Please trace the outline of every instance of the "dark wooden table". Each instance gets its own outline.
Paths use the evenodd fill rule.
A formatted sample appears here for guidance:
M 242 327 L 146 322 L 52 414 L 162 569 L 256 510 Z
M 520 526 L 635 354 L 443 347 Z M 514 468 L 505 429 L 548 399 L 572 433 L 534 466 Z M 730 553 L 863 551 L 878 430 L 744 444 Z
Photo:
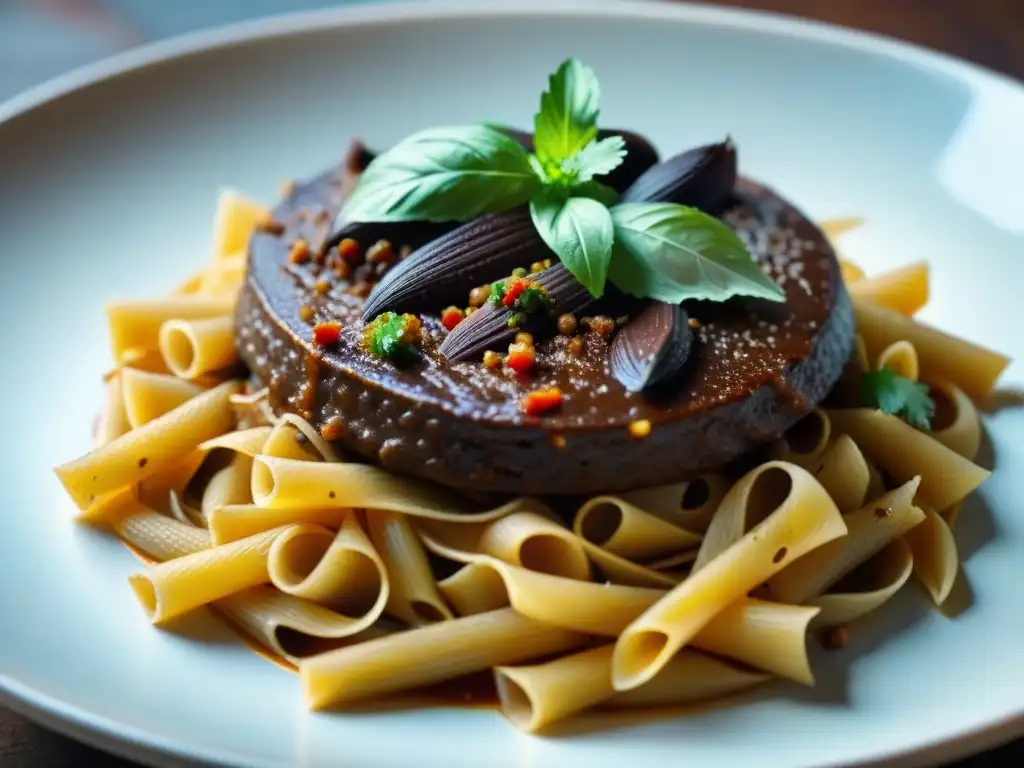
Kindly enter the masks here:
M 1024 0 L 844 0 L 705 0 L 724 5 L 785 12 L 886 34 L 954 54 L 1024 80 Z M 0 764 L 5 768 L 73 768 L 90 765 L 106 768 L 132 768 L 135 764 L 107 756 L 42 728 L 7 710 L 0 708 Z M 955 764 L 956 768 L 981 768 L 1024 765 L 1024 740 Z M 303 3 L 282 2 L 282 11 Z M 96 2 L 85 2 L 82 6 L 98 6 Z

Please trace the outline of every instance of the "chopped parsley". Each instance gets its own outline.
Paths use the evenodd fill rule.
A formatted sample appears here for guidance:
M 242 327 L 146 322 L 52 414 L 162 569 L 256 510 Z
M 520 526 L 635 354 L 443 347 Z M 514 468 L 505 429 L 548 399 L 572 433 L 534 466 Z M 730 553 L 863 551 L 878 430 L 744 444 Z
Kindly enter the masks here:
M 378 358 L 389 360 L 398 364 L 414 362 L 420 358 L 421 324 L 419 318 L 411 314 L 399 315 L 393 312 L 385 312 L 376 318 L 362 330 L 362 346 Z
M 863 374 L 862 381 L 862 398 L 866 405 L 877 407 L 884 413 L 897 416 L 918 429 L 929 430 L 935 414 L 936 405 L 930 394 L 928 386 L 911 380 L 901 375 L 888 365 L 879 370 Z

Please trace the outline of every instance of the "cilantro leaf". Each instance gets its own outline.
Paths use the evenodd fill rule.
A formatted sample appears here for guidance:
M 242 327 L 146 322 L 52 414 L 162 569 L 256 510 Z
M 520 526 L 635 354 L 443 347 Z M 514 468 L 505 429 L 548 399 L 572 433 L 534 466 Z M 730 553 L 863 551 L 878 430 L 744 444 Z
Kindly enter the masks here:
M 623 162 L 626 154 L 625 141 L 621 136 L 610 136 L 603 139 L 592 141 L 577 153 L 562 162 L 562 170 L 573 180 L 579 182 L 588 182 L 597 176 L 609 173 Z
M 587 146 L 596 135 L 600 98 L 600 88 L 595 72 L 581 62 L 572 58 L 565 61 L 549 79 L 549 89 L 542 94 L 539 109 L 534 122 L 534 150 L 543 164 L 557 166 Z
M 563 190 L 550 187 L 531 201 L 531 216 L 540 235 L 570 273 L 596 298 L 604 294 L 608 266 L 611 259 L 614 232 L 611 215 L 607 207 L 598 201 L 583 197 L 568 197 Z
M 785 301 L 785 295 L 778 285 L 763 273 L 737 235 L 723 222 L 696 209 L 668 203 L 624 203 L 610 209 L 614 225 L 615 250 L 609 269 L 609 279 L 624 292 L 642 298 L 651 298 L 673 304 L 689 299 L 724 301 L 734 296 L 750 296 L 778 302 Z
M 928 386 L 904 377 L 888 365 L 881 369 L 863 374 L 861 383 L 862 397 L 867 405 L 876 407 L 884 413 L 901 417 L 911 425 L 923 430 L 929 430 L 935 414 L 936 405 L 930 394 Z
M 408 137 L 370 163 L 338 216 L 338 223 L 361 221 L 467 221 L 486 213 L 504 210 L 526 203 L 542 186 L 526 152 L 516 141 L 500 131 L 485 125 L 426 129 Z

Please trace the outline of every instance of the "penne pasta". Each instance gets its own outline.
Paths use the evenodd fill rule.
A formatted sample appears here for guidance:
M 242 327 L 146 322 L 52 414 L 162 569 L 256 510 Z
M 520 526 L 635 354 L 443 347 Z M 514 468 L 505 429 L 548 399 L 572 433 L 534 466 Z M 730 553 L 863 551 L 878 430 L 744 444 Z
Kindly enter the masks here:
M 197 475 L 206 457 L 202 450 L 194 450 L 140 482 L 135 487 L 138 498 L 145 506 L 165 514 L 173 514 L 173 497 L 181 497 Z
M 825 491 L 809 473 L 795 465 L 779 462 L 769 462 L 751 471 L 732 488 L 723 501 L 706 535 L 702 549 L 717 537 L 712 535 L 718 518 L 748 520 L 761 520 L 748 532 L 693 573 L 625 629 L 617 642 L 613 660 L 613 681 L 617 691 L 634 688 L 652 678 L 674 653 L 684 646 L 723 609 L 784 568 L 787 563 L 844 534 L 846 530 L 842 517 Z M 723 530 L 735 528 L 735 523 L 727 522 L 722 525 Z
M 228 431 L 233 427 L 233 416 L 227 398 L 236 386 L 232 381 L 208 391 L 138 429 L 133 430 L 80 458 L 56 468 L 55 472 L 69 494 L 81 509 L 85 509 L 95 497 L 122 486 L 137 483 L 180 459 L 204 441 Z
M 969 460 L 973 461 L 979 452 L 981 443 L 981 429 L 980 418 L 973 402 L 963 391 L 954 385 L 939 381 L 931 384 L 931 395 L 936 404 L 936 412 L 932 425 L 931 435 L 942 444 Z
M 809 626 L 818 613 L 816 607 L 796 606 L 744 597 L 726 607 L 695 635 L 691 643 L 695 647 L 805 685 L 814 685 L 814 680 L 806 645 L 806 637 Z
M 230 504 L 222 506 L 216 506 L 209 511 L 206 521 L 214 544 L 219 545 L 283 526 L 305 523 L 332 528 L 338 527 L 350 511 L 345 509 L 283 509 L 258 507 L 252 504 Z
M 487 524 L 481 533 L 478 546 L 479 551 L 502 561 L 534 571 L 580 580 L 589 581 L 591 573 L 589 560 L 580 539 L 562 527 L 539 515 L 522 511 Z
M 870 502 L 859 510 L 843 516 L 848 532 L 846 536 L 832 540 L 792 562 L 767 582 L 766 593 L 774 599 L 788 603 L 800 603 L 824 593 L 827 589 L 894 540 L 902 536 L 924 519 L 924 513 L 912 503 L 921 481 L 915 478 L 900 487 Z
M 853 262 L 840 258 L 839 262 L 841 277 L 846 285 L 850 285 L 865 278 L 866 274 L 860 266 Z
M 252 481 L 253 498 L 258 506 L 276 508 L 322 508 L 326 507 L 383 509 L 419 517 L 465 523 L 494 520 L 521 509 L 534 509 L 541 506 L 527 499 L 518 499 L 490 511 L 479 512 L 466 500 L 439 488 L 414 480 L 395 476 L 379 468 L 364 464 L 302 461 L 261 456 L 255 460 Z
M 283 420 L 274 426 L 263 447 L 261 453 L 268 456 L 303 461 L 323 461 L 323 456 L 309 440 L 305 433 L 293 424 Z
M 209 549 L 210 545 L 210 538 L 207 532 L 171 519 L 150 510 L 144 510 L 116 521 L 113 525 L 115 532 L 123 539 L 156 560 L 162 562 L 179 558 Z
M 237 453 L 232 456 L 227 465 L 215 472 L 210 478 L 202 493 L 200 505 L 201 518 L 206 524 L 213 510 L 228 505 L 239 505 L 251 503 L 251 478 L 252 458 L 242 453 Z
M 467 563 L 452 575 L 438 583 L 438 589 L 459 616 L 467 616 L 493 610 L 509 605 L 509 598 L 504 579 L 495 568 L 482 560 Z
M 900 375 L 915 382 L 918 380 L 920 366 L 915 348 L 910 342 L 902 340 L 894 342 L 886 347 L 879 353 L 875 367 L 879 370 L 888 367 Z
M 526 732 L 535 732 L 557 721 L 597 705 L 611 698 L 615 693 L 611 679 L 611 661 L 614 644 L 606 644 L 532 666 L 501 666 L 494 669 L 495 681 L 502 713 L 515 727 Z
M 1009 363 L 1009 358 L 993 351 L 907 318 L 893 311 L 853 297 L 858 330 L 865 340 L 869 353 L 875 355 L 895 341 L 905 340 L 913 344 L 919 358 L 922 378 L 926 380 L 947 380 L 957 385 L 974 400 L 984 399 L 992 390 L 996 382 Z
M 167 375 L 171 374 L 155 344 L 151 347 L 131 347 L 126 349 L 116 358 L 118 370 L 130 369 Z
M 308 421 L 295 414 L 285 413 L 279 418 L 279 423 L 289 424 L 302 433 L 324 461 L 333 462 L 341 462 L 340 458 L 336 452 Z
M 272 432 L 272 428 L 261 426 L 247 429 L 228 432 L 205 441 L 199 445 L 199 449 L 207 453 L 216 449 L 223 449 L 244 455 L 253 458 L 261 453 Z
M 404 516 L 380 510 L 368 510 L 366 515 L 370 539 L 384 564 L 389 578 L 390 592 L 385 610 L 390 615 L 412 625 L 426 624 L 453 618 L 453 614 L 442 598 L 439 592 L 424 549 L 419 536 Z
M 815 408 L 784 433 L 783 437 L 771 447 L 771 457 L 776 460 L 789 462 L 807 469 L 814 467 L 829 444 L 832 430 L 828 415 L 821 409 Z
M 180 283 L 169 293 L 172 296 L 193 295 L 199 292 L 205 276 L 206 269 L 205 268 L 195 272 Z
M 128 368 L 121 370 L 120 378 L 123 388 L 123 407 L 128 423 L 132 429 L 138 428 L 175 409 L 202 393 L 203 389 L 195 384 L 176 377 L 158 373 L 154 373 Z
M 827 491 L 841 513 L 845 514 L 853 511 L 862 506 L 868 497 L 872 483 L 871 470 L 859 447 L 848 435 L 840 435 L 821 456 L 814 471 L 815 477 Z
M 945 509 L 974 491 L 991 473 L 957 454 L 926 433 L 916 430 L 897 417 L 870 408 L 829 411 L 834 427 L 850 436 L 870 460 L 876 462 L 896 483 L 904 483 L 916 476 L 921 476 L 920 499 L 933 508 Z
M 238 362 L 234 334 L 234 319 L 230 317 L 188 320 L 172 319 L 166 321 L 160 326 L 158 344 L 166 366 L 177 376 L 186 379 L 195 379 L 199 376 L 229 367 Z
M 860 571 L 865 571 L 867 576 L 858 578 L 856 588 L 845 587 L 846 578 L 831 591 L 805 601 L 805 605 L 821 609 L 811 622 L 809 630 L 848 624 L 876 610 L 895 595 L 908 580 L 914 569 L 914 559 L 904 539 L 896 539 L 857 569 L 852 576 L 860 576 Z
M 675 655 L 656 676 L 646 683 L 629 691 L 617 692 L 608 702 L 615 707 L 642 707 L 667 706 L 720 698 L 738 693 L 769 681 L 770 675 L 754 671 L 743 670 L 708 656 L 684 649 Z
M 863 219 L 855 217 L 848 217 L 825 220 L 819 223 L 821 230 L 828 239 L 834 244 L 837 238 L 849 232 L 859 228 L 864 224 Z
M 850 293 L 852 297 L 893 310 L 907 317 L 912 316 L 925 306 L 929 299 L 929 268 L 927 262 L 918 262 L 878 275 L 854 281 L 850 285 Z
M 234 299 L 229 297 L 179 296 L 170 298 L 111 302 L 107 304 L 106 310 L 113 357 L 118 361 L 127 350 L 157 350 L 161 326 L 168 320 L 197 320 L 228 317 L 232 316 L 234 309 Z
M 959 568 L 959 558 L 954 537 L 949 525 L 943 518 L 930 509 L 925 509 L 924 520 L 917 526 L 907 532 L 904 538 L 913 554 L 913 570 L 915 575 L 927 590 L 936 606 L 940 606 L 945 602 L 953 588 Z
M 314 709 L 361 700 L 435 683 L 496 666 L 521 662 L 580 646 L 586 640 L 584 635 L 537 622 L 519 614 L 509 607 L 494 611 L 434 624 L 317 655 L 301 661 L 299 667 L 304 696 L 309 706 Z
M 245 275 L 247 264 L 247 256 L 243 248 L 241 252 L 227 256 L 213 263 L 202 272 L 197 292 L 206 295 L 214 295 L 235 292 L 239 290 Z
M 276 536 L 268 553 L 267 569 L 270 582 L 282 592 L 330 607 L 344 615 L 361 619 L 360 629 L 366 628 L 380 617 L 389 600 L 391 584 L 386 565 L 351 512 L 337 532 L 309 524 L 290 526 Z
M 700 542 L 700 536 L 670 523 L 620 498 L 612 496 L 599 496 L 589 500 L 577 511 L 572 529 L 577 536 L 611 553 L 627 559 L 649 559 L 697 546 Z
M 707 527 L 718 505 L 730 486 L 730 481 L 723 475 L 710 473 L 698 476 L 689 481 L 650 488 L 623 494 L 617 497 L 651 514 L 661 518 L 683 529 L 701 534 Z
M 96 422 L 93 438 L 93 448 L 97 449 L 113 441 L 128 432 L 132 427 L 125 408 L 123 372 L 117 372 L 106 384 L 106 400 L 105 405 Z
M 270 549 L 277 537 L 289 529 L 278 529 L 232 543 L 193 552 L 150 567 L 129 577 L 129 582 L 150 619 L 158 624 L 249 587 L 269 582 L 267 560 Z
M 257 226 L 269 219 L 270 213 L 264 206 L 234 190 L 225 188 L 219 191 L 213 223 L 213 259 L 215 263 L 235 256 L 246 251 L 250 237 Z
M 213 606 L 215 611 L 247 635 L 280 656 L 294 663 L 305 657 L 384 636 L 393 633 L 395 629 L 374 625 L 363 628 L 364 618 L 353 619 L 311 602 L 283 593 L 272 587 L 256 586 L 217 601 Z

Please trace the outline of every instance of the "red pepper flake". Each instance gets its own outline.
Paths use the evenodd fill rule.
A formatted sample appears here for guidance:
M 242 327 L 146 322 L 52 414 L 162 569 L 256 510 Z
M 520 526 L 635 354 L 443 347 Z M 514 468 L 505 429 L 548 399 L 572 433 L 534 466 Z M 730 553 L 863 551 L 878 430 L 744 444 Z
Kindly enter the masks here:
M 312 321 L 315 317 L 315 313 L 312 307 L 304 305 L 305 306 L 300 307 L 299 312 L 300 319 L 308 323 Z
M 555 409 L 561 406 L 563 399 L 562 391 L 556 387 L 535 390 L 526 394 L 520 402 L 520 408 L 526 415 L 536 417 Z
M 289 255 L 289 262 L 293 264 L 302 264 L 308 262 L 311 254 L 308 243 L 303 239 L 298 239 L 292 246 Z
M 506 287 L 506 291 L 501 303 L 506 307 L 512 307 L 521 294 L 531 285 L 530 281 L 522 278 L 518 278 L 510 281 Z
M 322 322 L 313 327 L 313 339 L 314 343 L 324 346 L 336 344 L 340 338 L 341 326 L 339 322 Z
M 493 370 L 500 368 L 503 362 L 503 358 L 501 354 L 493 350 L 488 350 L 484 352 L 483 359 L 483 363 L 486 368 Z
M 447 330 L 452 331 L 465 317 L 465 312 L 461 309 L 455 306 L 449 306 L 441 313 L 441 322 Z
M 379 240 L 366 251 L 366 259 L 368 263 L 375 264 L 391 264 L 395 259 L 395 252 L 391 243 L 386 239 Z
M 331 290 L 331 285 L 328 281 L 324 280 L 319 280 L 314 286 L 314 292 L 318 295 L 326 295 Z
M 504 362 L 508 368 L 518 373 L 523 374 L 529 372 L 533 367 L 535 360 L 535 352 L 534 347 L 530 345 L 517 343 L 509 345 L 509 352 Z
M 552 445 L 558 450 L 565 450 L 567 443 L 565 436 L 561 433 L 549 433 L 549 439 Z
M 354 261 L 358 257 L 360 249 L 358 242 L 352 238 L 343 238 L 338 244 L 337 248 L 339 256 L 345 261 Z

